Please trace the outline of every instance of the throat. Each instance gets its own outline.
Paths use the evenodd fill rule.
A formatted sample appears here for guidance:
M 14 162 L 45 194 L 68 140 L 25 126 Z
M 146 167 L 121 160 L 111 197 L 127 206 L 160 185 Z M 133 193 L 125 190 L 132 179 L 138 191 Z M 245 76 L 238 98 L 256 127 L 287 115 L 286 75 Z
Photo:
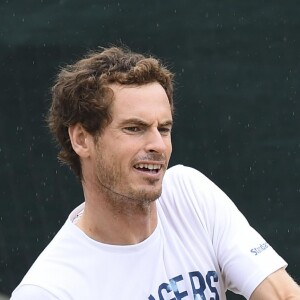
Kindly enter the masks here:
M 154 231 L 157 225 L 157 214 L 155 205 L 148 207 L 148 214 L 137 214 L 131 211 L 131 215 L 113 211 L 115 212 L 110 211 L 98 210 L 86 203 L 84 211 L 81 217 L 77 221 L 76 225 L 86 234 L 91 238 L 99 242 L 112 245 L 132 245 L 141 242 L 149 237 Z

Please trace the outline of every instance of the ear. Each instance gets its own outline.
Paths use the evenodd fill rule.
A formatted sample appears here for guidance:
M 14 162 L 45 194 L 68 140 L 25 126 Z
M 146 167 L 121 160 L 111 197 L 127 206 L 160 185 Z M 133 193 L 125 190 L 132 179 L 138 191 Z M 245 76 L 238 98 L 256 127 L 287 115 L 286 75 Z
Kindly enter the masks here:
M 79 157 L 84 158 L 89 156 L 90 154 L 90 149 L 92 137 L 83 127 L 80 123 L 78 123 L 68 128 L 68 131 L 73 150 L 77 153 Z

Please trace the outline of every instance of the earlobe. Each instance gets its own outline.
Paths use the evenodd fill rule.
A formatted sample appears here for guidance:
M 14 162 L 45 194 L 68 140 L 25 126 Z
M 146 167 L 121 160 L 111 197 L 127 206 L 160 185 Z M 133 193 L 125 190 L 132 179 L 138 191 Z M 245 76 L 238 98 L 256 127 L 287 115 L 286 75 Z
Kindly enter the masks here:
M 73 150 L 81 157 L 84 158 L 84 157 L 88 157 L 90 153 L 88 138 L 89 138 L 89 135 L 79 122 L 76 124 L 68 128 L 68 131 Z

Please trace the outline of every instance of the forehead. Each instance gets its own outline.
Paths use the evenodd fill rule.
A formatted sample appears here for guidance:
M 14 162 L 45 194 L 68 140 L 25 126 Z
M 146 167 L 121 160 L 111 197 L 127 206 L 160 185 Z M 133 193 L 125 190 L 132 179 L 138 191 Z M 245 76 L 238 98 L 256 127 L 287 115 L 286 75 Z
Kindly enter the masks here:
M 114 95 L 114 99 L 112 103 L 111 111 L 113 119 L 117 118 L 136 117 L 145 117 L 149 118 L 153 117 L 160 118 L 172 119 L 171 107 L 169 101 L 168 97 L 163 87 L 157 82 L 155 82 L 142 85 L 138 86 L 134 85 L 125 85 L 113 84 L 109 86 L 113 91 Z

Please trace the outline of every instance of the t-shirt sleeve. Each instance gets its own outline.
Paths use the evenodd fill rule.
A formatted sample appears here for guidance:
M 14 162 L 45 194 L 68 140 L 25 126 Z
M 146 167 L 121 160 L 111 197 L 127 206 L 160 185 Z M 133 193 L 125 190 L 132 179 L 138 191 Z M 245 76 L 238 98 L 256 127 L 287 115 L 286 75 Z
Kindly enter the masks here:
M 191 199 L 193 209 L 210 236 L 226 288 L 242 295 L 248 299 L 251 295 L 256 287 L 269 275 L 279 269 L 287 266 L 286 262 L 282 259 L 256 230 L 250 226 L 247 220 L 225 193 L 206 177 L 195 169 L 187 168 L 182 166 L 181 174 L 183 183 L 186 192 L 190 194 L 187 198 Z
M 269 275 L 279 269 L 287 266 L 286 262 L 278 255 L 267 241 L 252 227 L 251 227 L 246 219 L 229 198 L 220 190 L 216 186 L 215 196 L 215 206 L 213 234 L 213 243 L 223 276 L 228 289 L 244 295 L 248 300 L 256 287 Z
M 23 285 L 19 287 L 12 293 L 10 300 L 58 300 L 58 298 L 54 296 L 54 295 L 42 288 L 38 286 L 34 285 Z

